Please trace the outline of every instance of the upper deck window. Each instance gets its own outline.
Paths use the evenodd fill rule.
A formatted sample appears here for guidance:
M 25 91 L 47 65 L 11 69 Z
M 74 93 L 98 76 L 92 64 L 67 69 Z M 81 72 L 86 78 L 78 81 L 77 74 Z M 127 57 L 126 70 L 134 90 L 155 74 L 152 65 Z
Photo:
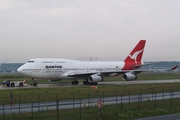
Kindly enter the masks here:
M 28 63 L 34 63 L 34 61 L 28 61 Z

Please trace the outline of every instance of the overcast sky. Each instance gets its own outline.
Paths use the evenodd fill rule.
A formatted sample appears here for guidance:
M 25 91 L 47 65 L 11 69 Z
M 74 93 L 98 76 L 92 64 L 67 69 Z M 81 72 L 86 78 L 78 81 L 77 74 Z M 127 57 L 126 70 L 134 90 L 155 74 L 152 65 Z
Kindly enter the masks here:
M 180 0 L 0 0 L 0 62 L 25 62 L 30 59 L 39 57 L 47 58 L 51 57 L 56 58 L 68 58 L 73 59 L 94 57 L 104 61 L 111 61 L 123 60 L 138 42 L 141 38 L 147 40 L 143 58 L 144 61 L 160 61 L 165 60 L 172 61 L 180 61 Z

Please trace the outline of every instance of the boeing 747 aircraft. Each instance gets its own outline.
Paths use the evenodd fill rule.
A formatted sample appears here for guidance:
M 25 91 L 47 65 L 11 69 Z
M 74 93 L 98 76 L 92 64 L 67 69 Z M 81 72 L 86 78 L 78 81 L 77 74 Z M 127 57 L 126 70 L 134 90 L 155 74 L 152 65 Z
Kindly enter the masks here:
M 16 70 L 23 75 L 30 77 L 34 80 L 33 86 L 37 86 L 36 78 L 37 79 L 47 79 L 50 81 L 58 81 L 64 79 L 70 79 L 74 85 L 80 83 L 76 80 L 79 79 L 84 79 L 83 84 L 96 84 L 99 82 L 103 81 L 105 77 L 114 76 L 116 76 L 120 74 L 123 74 L 122 79 L 126 81 L 131 81 L 137 79 L 137 74 L 144 71 L 136 70 L 137 69 L 143 65 L 143 62 L 141 61 L 145 46 L 146 40 L 140 40 L 139 42 L 126 58 L 124 61 L 110 62 L 100 61 L 85 61 L 87 62 L 81 61 L 67 59 L 49 58 L 39 58 L 31 59 L 26 63 Z

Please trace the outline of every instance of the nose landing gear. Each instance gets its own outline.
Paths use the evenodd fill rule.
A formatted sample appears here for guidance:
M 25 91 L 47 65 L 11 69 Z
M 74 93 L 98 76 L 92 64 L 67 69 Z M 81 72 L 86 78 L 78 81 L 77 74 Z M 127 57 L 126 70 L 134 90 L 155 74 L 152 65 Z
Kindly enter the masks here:
M 32 85 L 33 86 L 37 86 L 38 85 L 37 81 L 33 78 L 31 79 L 34 81 Z

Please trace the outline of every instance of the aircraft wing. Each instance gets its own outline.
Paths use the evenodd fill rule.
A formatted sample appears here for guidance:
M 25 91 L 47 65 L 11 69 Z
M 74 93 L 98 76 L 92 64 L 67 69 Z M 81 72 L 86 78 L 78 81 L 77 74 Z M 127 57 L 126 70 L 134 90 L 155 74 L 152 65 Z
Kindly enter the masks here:
M 139 74 L 139 73 L 147 71 L 148 70 L 124 70 L 122 71 L 112 71 L 98 72 L 94 72 L 80 73 L 76 73 L 72 72 L 68 74 L 68 77 L 83 78 L 88 78 L 90 76 L 95 74 L 98 75 L 105 77 L 108 76 L 115 76 L 120 74 L 129 73 L 127 72 L 134 74 Z

